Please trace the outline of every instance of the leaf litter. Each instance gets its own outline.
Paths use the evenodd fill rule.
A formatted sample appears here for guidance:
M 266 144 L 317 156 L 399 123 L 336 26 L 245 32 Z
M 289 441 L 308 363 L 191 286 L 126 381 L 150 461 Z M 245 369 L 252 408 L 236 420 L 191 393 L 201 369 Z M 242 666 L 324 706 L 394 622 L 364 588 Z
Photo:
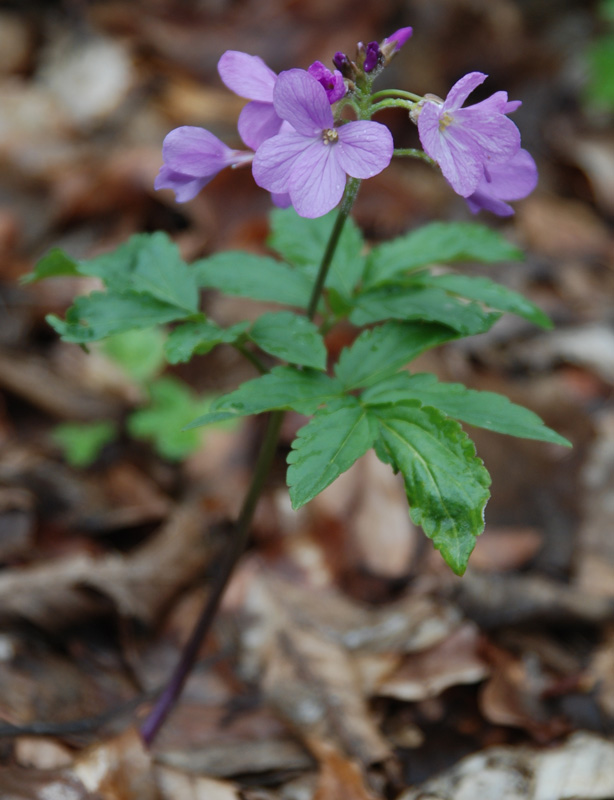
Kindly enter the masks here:
M 182 209 L 152 191 L 164 134 L 177 124 L 215 125 L 218 136 L 232 137 L 238 105 L 220 93 L 214 66 L 222 46 L 258 52 L 277 69 L 322 58 L 339 47 L 339 29 L 349 42 L 398 28 L 392 6 L 351 7 L 348 2 L 181 4 L 175 0 L 133 6 L 108 1 L 0 12 L 0 94 L 5 112 L 0 123 L 1 195 L 0 446 L 0 647 L 1 719 L 0 796 L 30 800 L 97 798 L 267 800 L 528 798 L 536 800 L 606 799 L 614 794 L 612 643 L 614 554 L 612 548 L 611 298 L 614 294 L 610 123 L 585 108 L 565 54 L 581 53 L 595 24 L 594 10 L 577 0 L 553 17 L 534 1 L 517 8 L 498 0 L 483 8 L 458 0 L 412 5 L 410 23 L 429 34 L 392 68 L 420 70 L 426 84 L 445 86 L 480 51 L 485 67 L 523 97 L 525 120 L 540 144 L 541 187 L 502 228 L 528 254 L 524 264 L 475 270 L 526 293 L 556 320 L 554 332 L 536 332 L 522 321 L 502 322 L 489 334 L 422 356 L 414 368 L 479 389 L 500 391 L 531 407 L 575 442 L 572 455 L 480 434 L 478 449 L 495 478 L 487 528 L 472 567 L 461 581 L 445 572 L 407 516 L 398 481 L 366 457 L 306 509 L 292 513 L 284 499 L 282 454 L 256 520 L 252 548 L 232 585 L 214 633 L 175 713 L 151 755 L 142 746 L 135 728 L 172 665 L 215 570 L 215 556 L 247 483 L 257 423 L 213 433 L 185 463 L 173 463 L 126 435 L 123 421 L 143 392 L 95 357 L 73 357 L 54 342 L 43 320 L 46 312 L 61 313 L 74 293 L 72 279 L 19 288 L 17 281 L 48 248 L 64 245 L 81 258 L 97 254 L 137 231 L 164 228 L 191 258 L 239 246 L 264 254 L 267 231 L 261 197 L 241 174 L 216 178 L 216 198 L 204 194 Z M 374 243 L 426 220 L 464 213 L 435 175 L 418 164 L 378 179 L 357 205 L 357 221 Z M 65 464 L 50 434 L 58 421 L 113 420 L 123 432 L 86 470 Z M 220 351 L 174 371 L 197 392 L 211 392 L 250 376 L 230 351 Z M 250 313 L 237 297 L 222 309 L 226 325 Z M 402 141 L 405 123 L 400 119 L 394 133 Z

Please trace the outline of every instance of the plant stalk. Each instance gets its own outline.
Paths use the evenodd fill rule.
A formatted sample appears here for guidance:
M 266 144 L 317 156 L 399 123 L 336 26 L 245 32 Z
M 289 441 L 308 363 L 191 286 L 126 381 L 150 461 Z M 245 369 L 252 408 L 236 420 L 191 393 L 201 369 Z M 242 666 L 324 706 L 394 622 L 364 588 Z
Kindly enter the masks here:
M 165 720 L 174 707 L 193 668 L 201 648 L 212 625 L 227 586 L 237 564 L 247 545 L 254 513 L 267 479 L 276 450 L 285 411 L 277 410 L 270 413 L 268 423 L 257 459 L 252 480 L 236 523 L 234 532 L 217 568 L 215 577 L 201 614 L 181 654 L 178 662 L 168 682 L 141 727 L 140 734 L 146 746 L 151 747 Z M 306 313 L 310 321 L 314 317 L 343 227 L 350 213 L 360 185 L 360 180 L 349 178 L 334 226 L 330 235 L 311 294 Z

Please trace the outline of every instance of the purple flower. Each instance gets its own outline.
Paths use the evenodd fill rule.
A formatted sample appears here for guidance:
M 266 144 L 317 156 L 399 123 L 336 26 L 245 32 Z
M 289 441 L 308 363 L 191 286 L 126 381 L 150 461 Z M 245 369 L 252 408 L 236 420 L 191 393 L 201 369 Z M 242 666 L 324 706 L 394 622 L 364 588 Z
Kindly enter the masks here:
M 172 189 L 175 193 L 177 202 L 185 202 L 191 200 L 219 172 L 226 167 L 234 166 L 251 161 L 254 156 L 251 152 L 232 150 L 210 132 L 199 127 L 185 126 L 173 130 L 165 138 L 163 145 L 163 155 L 164 163 L 154 183 L 155 189 Z
M 396 50 L 399 50 L 413 34 L 413 27 L 405 27 L 396 31 L 384 40 L 384 45 L 389 44 L 396 43 Z
M 390 162 L 393 150 L 392 136 L 386 126 L 370 121 L 353 121 L 334 129 L 333 115 L 325 90 L 319 82 L 305 71 L 294 68 L 279 75 L 274 91 L 275 112 L 295 130 L 285 130 L 264 142 L 257 150 L 253 164 L 253 175 L 257 184 L 275 194 L 288 193 L 293 206 L 299 215 L 310 218 L 322 216 L 336 206 L 342 198 L 347 175 L 357 178 L 368 178 L 382 171 Z
M 279 132 L 282 121 L 276 113 L 273 104 L 273 92 L 277 77 L 261 58 L 237 51 L 228 50 L 221 57 L 218 63 L 218 71 L 223 82 L 232 91 L 240 96 L 252 100 L 241 111 L 238 122 L 239 134 L 246 145 L 255 150 L 267 139 Z
M 512 201 L 522 199 L 532 192 L 537 183 L 537 170 L 534 160 L 526 150 L 520 149 L 509 161 L 503 164 L 491 165 L 484 173 L 475 192 L 465 199 L 474 214 L 483 209 L 501 216 L 511 216 L 515 211 L 506 201 Z
M 366 73 L 370 72 L 377 66 L 380 56 L 380 48 L 378 42 L 373 41 L 367 44 L 365 50 L 365 55 L 363 68 Z
M 331 105 L 345 95 L 346 91 L 346 87 L 341 72 L 337 70 L 331 72 L 321 61 L 315 61 L 308 69 L 308 73 L 317 80 L 325 89 L 329 102 Z
M 497 92 L 482 102 L 462 108 L 462 104 L 473 90 L 484 81 L 487 75 L 474 71 L 460 79 L 451 89 L 445 101 L 427 95 L 419 112 L 418 121 L 419 136 L 426 153 L 438 163 L 445 177 L 457 193 L 464 197 L 472 195 L 483 177 L 485 168 L 490 169 L 492 165 L 507 163 L 520 150 L 520 134 L 514 123 L 504 115 L 516 108 L 518 104 L 508 102 L 506 92 Z

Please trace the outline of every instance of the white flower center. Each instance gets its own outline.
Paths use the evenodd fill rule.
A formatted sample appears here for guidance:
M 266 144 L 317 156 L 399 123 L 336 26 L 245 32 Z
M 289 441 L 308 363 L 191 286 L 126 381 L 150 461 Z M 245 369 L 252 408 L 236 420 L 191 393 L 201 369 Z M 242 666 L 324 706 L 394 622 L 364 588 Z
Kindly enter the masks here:
M 325 145 L 333 144 L 338 141 L 338 132 L 333 129 L 325 129 L 322 133 L 322 138 Z

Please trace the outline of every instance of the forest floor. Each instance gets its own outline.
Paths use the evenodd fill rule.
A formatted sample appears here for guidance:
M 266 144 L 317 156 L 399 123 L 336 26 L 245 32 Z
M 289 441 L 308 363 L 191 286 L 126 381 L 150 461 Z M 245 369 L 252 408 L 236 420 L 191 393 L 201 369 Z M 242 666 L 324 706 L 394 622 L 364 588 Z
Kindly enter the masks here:
M 0 31 L 0 799 L 219 800 L 419 800 L 614 798 L 614 112 L 591 103 L 588 52 L 609 28 L 596 3 L 528 0 L 388 0 L 367 5 L 343 0 L 153 0 L 1 4 Z M 177 205 L 170 193 L 153 191 L 164 135 L 179 125 L 201 125 L 237 147 L 236 118 L 244 102 L 222 87 L 215 65 L 226 48 L 260 55 L 275 72 L 330 57 L 410 24 L 415 34 L 381 79 L 387 85 L 444 96 L 458 77 L 474 69 L 490 74 L 483 96 L 502 89 L 524 103 L 513 117 L 540 170 L 539 186 L 510 219 L 479 217 L 527 252 L 523 263 L 466 267 L 471 274 L 487 274 L 530 297 L 553 318 L 552 332 L 506 316 L 490 332 L 421 356 L 414 369 L 505 395 L 533 410 L 573 443 L 573 449 L 471 431 L 493 480 L 486 525 L 463 579 L 454 576 L 409 517 L 402 482 L 375 458 L 365 457 L 299 513 L 291 511 L 284 482 L 285 456 L 303 417 L 288 414 L 274 471 L 256 515 L 251 544 L 232 581 L 214 631 L 181 700 L 149 752 L 137 732 L 199 614 L 219 551 L 248 484 L 261 421 L 181 435 L 203 396 L 226 390 L 256 373 L 229 347 L 167 371 L 168 406 L 155 406 L 156 354 L 134 342 L 82 350 L 59 340 L 45 321 L 47 313 L 63 314 L 75 295 L 92 289 L 90 279 L 66 278 L 24 286 L 19 281 L 52 246 L 81 259 L 115 247 L 134 232 L 166 230 L 188 260 L 229 248 L 266 253 L 268 195 L 253 185 L 249 170 L 223 173 L 189 204 Z M 355 217 L 369 242 L 376 243 L 435 219 L 473 220 L 462 200 L 424 163 L 404 163 L 371 180 L 358 199 Z M 244 300 L 205 299 L 216 320 L 230 322 L 254 311 Z M 399 110 L 386 115 L 398 146 L 418 146 L 415 130 Z M 352 339 L 349 329 L 327 343 L 335 353 Z

